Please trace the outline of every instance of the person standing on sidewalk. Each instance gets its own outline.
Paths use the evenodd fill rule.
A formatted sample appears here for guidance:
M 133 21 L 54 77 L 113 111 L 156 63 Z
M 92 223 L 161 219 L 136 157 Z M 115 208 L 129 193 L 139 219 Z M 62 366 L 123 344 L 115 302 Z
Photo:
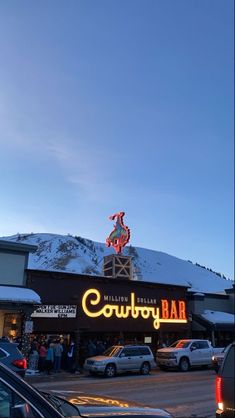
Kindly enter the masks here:
M 75 371 L 74 363 L 75 361 L 75 345 L 74 341 L 71 341 L 67 354 L 67 360 L 68 370 L 70 373 L 74 373 Z
M 29 354 L 28 369 L 29 369 L 35 372 L 38 368 L 39 357 L 38 348 L 37 340 L 35 339 L 34 339 L 31 345 L 30 353 Z
M 56 340 L 56 342 L 54 346 L 54 371 L 57 373 L 59 373 L 61 368 L 61 360 L 63 349 L 63 347 L 61 343 L 60 344 L 60 340 Z
M 45 362 L 45 369 L 48 375 L 51 374 L 51 371 L 53 367 L 54 359 L 54 354 L 53 345 L 54 344 L 50 343 L 48 348 L 46 357 Z
M 40 347 L 39 350 L 39 372 L 43 373 L 45 370 L 45 361 L 47 353 L 47 351 L 46 344 L 43 342 Z

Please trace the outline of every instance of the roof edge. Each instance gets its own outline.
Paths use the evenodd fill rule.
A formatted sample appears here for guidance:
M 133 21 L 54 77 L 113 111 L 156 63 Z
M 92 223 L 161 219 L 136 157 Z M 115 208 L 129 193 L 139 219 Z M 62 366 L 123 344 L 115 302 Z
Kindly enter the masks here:
M 12 250 L 18 252 L 28 252 L 28 253 L 36 251 L 38 247 L 36 245 L 26 244 L 4 240 L 0 240 L 0 250 L 3 249 L 8 250 Z

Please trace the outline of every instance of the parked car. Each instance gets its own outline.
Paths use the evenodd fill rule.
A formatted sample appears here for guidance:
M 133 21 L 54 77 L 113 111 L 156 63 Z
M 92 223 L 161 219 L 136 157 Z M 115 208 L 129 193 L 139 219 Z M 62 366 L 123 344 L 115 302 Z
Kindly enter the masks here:
M 0 363 L 2 363 L 6 365 L 22 377 L 24 378 L 27 367 L 27 363 L 26 359 L 22 354 L 15 343 L 10 342 L 7 340 L 1 339 L 0 342 Z
M 109 348 L 101 355 L 96 356 L 92 357 L 86 359 L 84 365 L 84 369 L 92 374 L 102 374 L 108 377 L 113 377 L 117 374 L 127 372 L 139 372 L 142 374 L 146 375 L 150 373 L 151 369 L 156 367 L 156 365 L 153 354 L 149 346 L 145 345 L 117 345 Z
M 80 395 L 73 392 L 72 399 L 48 393 L 41 393 L 14 373 L 7 367 L 0 363 L 0 417 L 9 418 L 40 418 L 85 417 L 94 418 L 92 417 L 107 418 L 135 417 L 156 418 L 173 418 L 171 414 L 164 410 L 155 408 L 149 408 L 141 405 L 133 404 L 128 402 L 116 400 L 98 396 L 88 396 L 84 394 Z
M 225 355 L 228 350 L 230 345 L 229 345 L 223 349 L 221 353 L 215 354 L 212 357 L 212 364 L 214 369 L 217 374 L 218 372 L 220 367 L 223 361 Z
M 190 339 L 185 339 L 183 340 L 179 340 L 173 343 L 170 347 L 158 349 L 156 355 L 157 364 L 160 369 L 177 368 L 181 371 L 186 372 L 192 367 L 212 366 L 212 355 L 222 352 L 223 348 L 214 348 L 208 340 Z
M 216 414 L 216 418 L 234 418 L 235 414 L 235 341 L 229 347 L 225 354 L 224 359 L 222 363 L 217 376 L 216 377 L 216 400 L 218 407 Z

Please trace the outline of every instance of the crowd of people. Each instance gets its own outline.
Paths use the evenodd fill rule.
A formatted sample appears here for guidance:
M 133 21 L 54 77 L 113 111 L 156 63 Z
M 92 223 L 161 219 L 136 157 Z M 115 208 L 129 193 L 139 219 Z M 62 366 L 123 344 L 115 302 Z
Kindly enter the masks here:
M 41 340 L 36 338 L 31 342 L 31 346 L 28 358 L 28 369 L 33 370 L 37 370 L 41 373 L 51 374 L 51 372 L 59 373 L 62 369 L 72 373 L 76 371 L 75 364 L 75 344 L 73 340 L 69 342 L 66 340 L 57 339 L 53 340 Z
M 28 369 L 33 372 L 37 371 L 43 374 L 59 373 L 62 370 L 71 373 L 81 373 L 83 370 L 83 365 L 86 359 L 86 358 L 98 355 L 102 355 L 106 349 L 113 345 L 133 344 L 138 342 L 137 340 L 125 341 L 121 333 L 119 336 L 95 338 L 88 338 L 80 341 L 78 346 L 72 336 L 68 339 L 61 336 L 46 338 L 46 336 L 32 336 L 30 350 L 27 357 Z M 159 339 L 157 346 L 158 349 L 169 345 L 168 339 L 164 341 Z M 20 340 L 14 341 L 18 344 L 18 348 L 21 349 L 21 341 Z
M 81 344 L 77 347 L 73 339 L 70 340 L 58 338 L 45 340 L 46 339 L 34 338 L 31 343 L 30 351 L 28 357 L 28 369 L 34 371 L 38 370 L 41 373 L 50 374 L 53 372 L 58 373 L 62 370 L 72 373 L 77 373 L 82 371 L 83 364 L 86 358 L 102 354 L 109 345 L 109 341 L 99 341 L 90 339 Z

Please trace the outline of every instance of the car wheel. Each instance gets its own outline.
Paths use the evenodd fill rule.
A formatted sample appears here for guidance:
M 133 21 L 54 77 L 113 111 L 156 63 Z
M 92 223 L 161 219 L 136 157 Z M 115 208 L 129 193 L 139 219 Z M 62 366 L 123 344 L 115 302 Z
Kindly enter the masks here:
M 150 372 L 150 367 L 149 363 L 145 362 L 144 362 L 141 367 L 141 371 L 140 369 L 141 374 L 146 375 L 148 375 Z
M 187 372 L 188 371 L 190 366 L 189 361 L 186 357 L 183 357 L 180 361 L 179 367 L 180 371 L 185 372 Z
M 110 378 L 115 376 L 116 374 L 116 369 L 115 365 L 111 364 L 108 364 L 105 369 L 105 373 L 104 371 L 105 376 Z

